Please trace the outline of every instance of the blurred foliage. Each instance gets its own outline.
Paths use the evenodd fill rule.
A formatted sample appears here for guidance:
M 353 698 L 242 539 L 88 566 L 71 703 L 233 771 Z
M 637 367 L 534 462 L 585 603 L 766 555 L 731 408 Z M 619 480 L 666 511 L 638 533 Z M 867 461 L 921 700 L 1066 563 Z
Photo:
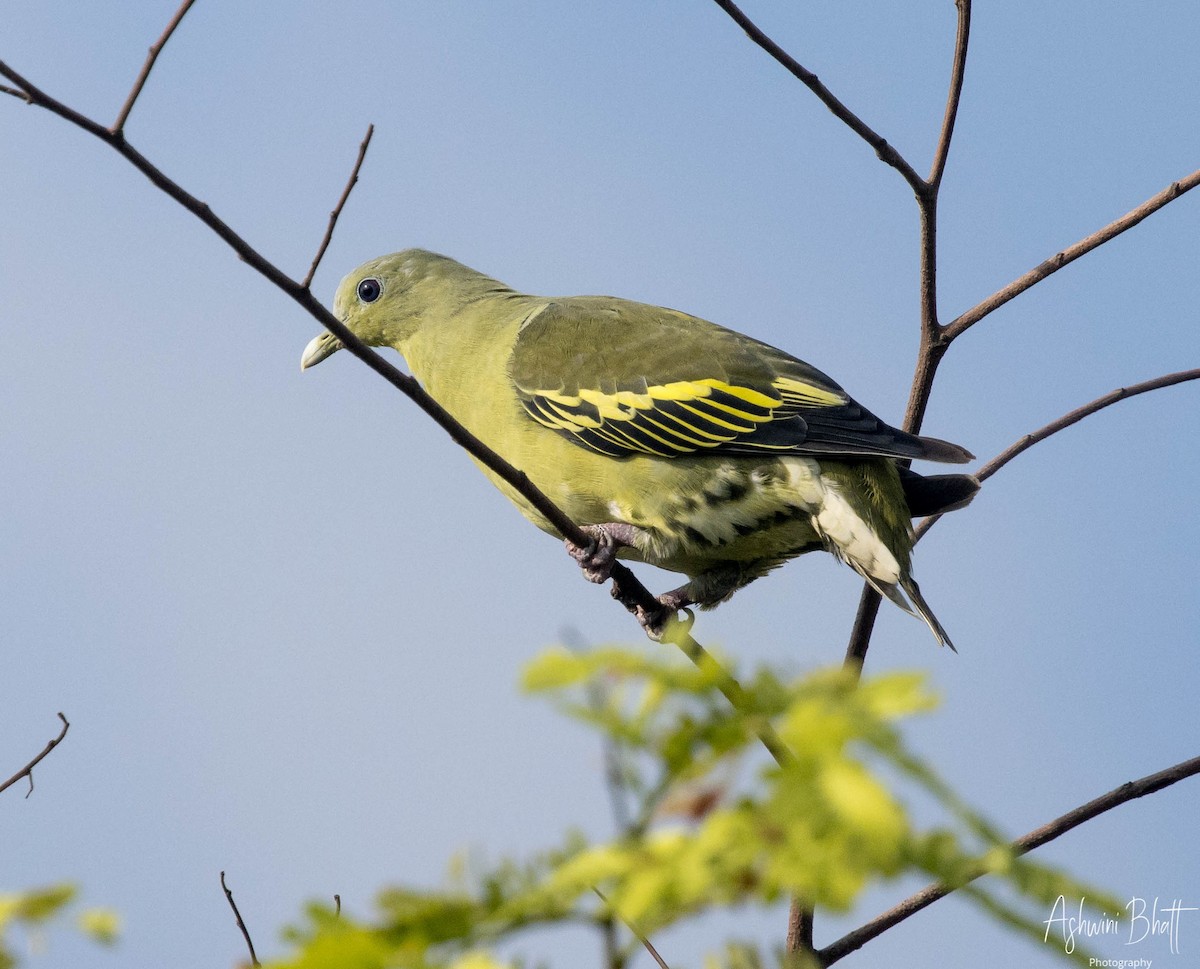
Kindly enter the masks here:
M 41 948 L 40 941 L 50 928 L 66 920 L 77 893 L 74 886 L 62 884 L 0 895 L 0 969 L 13 969 L 21 964 L 12 937 L 18 930 L 29 942 L 28 948 Z M 119 919 L 111 910 L 94 908 L 78 912 L 75 919 L 77 929 L 97 942 L 108 945 L 115 943 L 119 930 Z
M 929 766 L 904 745 L 897 724 L 936 705 L 921 675 L 894 673 L 859 681 L 844 670 L 821 671 L 789 683 L 764 668 L 743 679 L 737 710 L 724 697 L 731 672 L 711 661 L 694 667 L 669 654 L 610 647 L 584 652 L 553 648 L 530 664 L 523 677 L 525 690 L 547 696 L 566 714 L 598 730 L 605 744 L 608 784 L 621 830 L 614 840 L 596 844 L 572 833 L 556 848 L 522 864 L 507 860 L 479 872 L 461 866 L 452 889 L 390 888 L 379 897 L 377 918 L 364 923 L 313 905 L 303 926 L 287 933 L 294 953 L 274 969 L 493 969 L 504 964 L 485 954 L 529 926 L 568 922 L 593 925 L 610 939 L 606 962 L 619 969 L 642 950 L 641 938 L 718 907 L 771 904 L 793 896 L 818 909 L 845 911 L 868 885 L 910 874 L 961 886 L 983 871 L 991 875 L 963 895 L 998 922 L 1041 941 L 1044 926 L 1039 918 L 1061 894 L 1119 908 L 1121 903 L 1052 869 L 1014 856 L 1001 833 L 949 789 Z M 705 962 L 709 968 L 753 969 L 785 963 L 781 952 L 732 942 Z M 915 825 L 898 791 L 919 792 L 939 807 L 945 822 L 924 831 Z M 759 736 L 770 728 L 790 752 L 777 762 L 764 756 Z M 1071 957 L 1085 966 L 1087 955 L 1077 950 Z M 752 776 L 738 783 L 741 766 Z

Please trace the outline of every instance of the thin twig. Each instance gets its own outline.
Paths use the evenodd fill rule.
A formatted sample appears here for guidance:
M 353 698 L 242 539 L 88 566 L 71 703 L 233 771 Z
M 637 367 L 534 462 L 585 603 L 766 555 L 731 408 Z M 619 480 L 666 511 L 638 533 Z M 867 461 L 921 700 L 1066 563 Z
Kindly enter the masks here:
M 308 271 L 300 285 L 306 289 L 310 287 L 318 267 L 332 239 L 337 221 L 358 179 L 374 129 L 373 124 L 369 124 L 365 137 L 360 145 L 356 161 L 342 194 L 331 212 L 325 234 Z
M 33 100 L 25 91 L 3 85 L 0 85 L 0 93 L 6 94 L 20 99 L 24 101 L 28 104 L 34 104 Z
M 1091 415 L 1121 401 L 1155 390 L 1194 380 L 1200 379 L 1200 367 L 1165 375 L 1114 390 L 1068 413 L 1037 430 L 1024 436 L 985 464 L 974 474 L 982 483 L 1026 450 Z M 915 531 L 915 537 L 918 541 L 943 516 L 935 515 L 923 520 Z
M 636 926 L 626 919 L 613 909 L 605 895 L 598 888 L 593 887 L 594 892 L 608 907 L 610 911 L 617 915 L 635 937 L 645 948 L 661 969 L 669 969 L 669 967 L 646 936 L 639 931 Z
M 975 474 L 981 482 L 992 476 L 1001 468 L 1027 449 L 1091 415 L 1114 404 L 1148 392 L 1193 380 L 1200 379 L 1200 367 L 1165 375 L 1114 390 L 1066 414 L 1032 433 L 1028 434 L 982 466 Z
M 61 711 L 57 715 L 63 725 L 58 735 L 49 741 L 43 750 L 19 771 L 8 779 L 0 784 L 0 792 L 4 791 L 22 778 L 27 777 L 29 781 L 29 789 L 24 797 L 28 798 L 34 791 L 33 770 L 65 737 L 70 726 L 69 722 Z
M 109 130 L 113 135 L 120 136 L 131 111 L 150 75 L 158 56 L 194 2 L 194 0 L 185 0 L 182 4 L 156 43 L 151 46 L 140 73 L 136 79 L 132 88 L 116 119 Z
M 690 617 L 688 623 L 676 621 L 670 625 L 662 640 L 677 646 L 701 670 L 715 673 L 717 677 L 717 687 L 736 711 L 745 715 L 750 708 L 745 691 L 738 681 L 701 645 L 688 633 Z M 795 762 L 795 756 L 778 735 L 769 720 L 763 718 L 755 726 L 755 732 L 762 744 L 781 767 L 787 767 Z
M 952 67 L 950 87 L 945 110 L 942 127 L 927 183 L 936 191 L 940 184 L 945 170 L 963 86 L 969 41 L 971 10 L 971 0 L 956 0 L 957 14 L 957 28 Z
M 1130 801 L 1156 792 L 1200 772 L 1200 756 L 1135 781 L 1128 782 L 1034 830 L 1013 842 L 1011 846 L 1017 856 L 1023 855 L 1053 840 L 1099 815 Z M 905 919 L 956 890 L 943 884 L 932 884 L 873 920 L 818 951 L 822 966 L 829 966 Z M 961 884 L 966 884 L 987 873 L 981 868 Z
M 898 171 L 918 195 L 926 184 L 921 177 L 895 148 L 864 122 L 830 91 L 815 74 L 801 65 L 767 35 L 731 0 L 715 0 L 717 4 L 737 23 L 753 42 L 764 50 L 817 96 L 835 116 L 849 127 L 873 148 L 880 159 Z
M 229 905 L 235 915 L 236 923 L 241 932 L 247 946 L 253 967 L 262 965 L 257 958 L 251 937 L 233 897 L 232 891 L 227 887 L 225 879 L 225 871 L 220 872 L 220 882 Z
M 1063 267 L 1119 235 L 1200 184 L 1200 169 L 1172 184 L 1129 212 L 1078 242 L 1064 249 L 996 292 L 945 326 L 942 333 L 942 340 L 947 344 L 992 312 Z

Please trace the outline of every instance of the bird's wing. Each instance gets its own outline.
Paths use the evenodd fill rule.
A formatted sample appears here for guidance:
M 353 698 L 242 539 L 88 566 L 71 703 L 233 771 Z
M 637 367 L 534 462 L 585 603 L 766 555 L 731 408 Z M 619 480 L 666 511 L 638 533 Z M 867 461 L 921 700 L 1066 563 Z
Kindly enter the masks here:
M 510 377 L 529 417 L 581 446 L 617 458 L 633 456 L 824 454 L 939 458 L 929 452 L 931 442 L 890 427 L 859 405 L 825 374 L 782 351 L 725 328 L 673 310 L 606 297 L 575 297 L 548 302 L 523 322 L 510 360 Z M 940 460 L 966 460 L 943 455 Z

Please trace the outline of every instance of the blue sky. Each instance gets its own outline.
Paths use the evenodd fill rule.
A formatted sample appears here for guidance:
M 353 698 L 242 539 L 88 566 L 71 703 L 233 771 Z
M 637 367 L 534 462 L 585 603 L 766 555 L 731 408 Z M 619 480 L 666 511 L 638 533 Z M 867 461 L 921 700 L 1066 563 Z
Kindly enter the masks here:
M 297 362 L 316 325 L 111 151 L 39 110 L 0 102 L 0 415 L 0 775 L 20 766 L 70 717 L 70 737 L 40 769 L 31 799 L 9 790 L 0 804 L 0 891 L 67 878 L 125 917 L 124 943 L 111 954 L 56 936 L 34 966 L 231 965 L 244 954 L 216 878 L 225 868 L 263 955 L 306 899 L 337 894 L 356 913 L 389 881 L 438 884 L 454 851 L 532 852 L 575 823 L 601 837 L 610 827 L 594 741 L 515 689 L 521 664 L 570 626 L 590 641 L 637 640 L 637 629 L 407 401 L 345 354 L 302 376 Z M 164 54 L 127 127 L 130 140 L 285 269 L 303 276 L 368 123 L 377 126 L 370 157 L 313 288 L 328 301 L 341 275 L 369 257 L 415 245 L 436 249 L 532 293 L 611 293 L 684 309 L 785 347 L 829 373 L 881 417 L 901 419 L 917 341 L 917 212 L 906 184 L 708 2 L 240 3 L 200 0 Z M 923 625 L 891 609 L 882 614 L 867 669 L 925 669 L 945 701 L 909 737 L 963 794 L 1016 836 L 1107 790 L 1200 751 L 1195 709 L 1200 388 L 1193 383 L 1120 404 L 1036 448 L 994 477 L 971 509 L 941 523 L 915 556 L 922 589 L 962 652 L 937 651 Z M 941 200 L 941 312 L 948 319 L 1200 165 L 1198 8 L 1182 0 L 1152 4 L 1013 2 L 977 5 L 964 99 Z M 941 371 L 924 428 L 988 458 L 1030 430 L 1116 387 L 1197 365 L 1199 195 L 1189 196 L 996 312 L 953 346 Z M 954 30 L 954 4 L 763 3 L 746 11 L 924 171 L 940 124 Z M 109 122 L 174 6 L 140 0 L 115 6 L 44 2 L 5 11 L 0 56 L 54 96 Z M 746 590 L 695 627 L 702 642 L 798 672 L 840 660 L 860 584 L 827 556 L 810 556 Z M 1194 781 L 1110 814 L 1038 853 L 1123 896 L 1200 901 Z M 919 915 L 843 964 L 990 967 L 1054 965 L 1049 951 L 993 929 L 953 898 Z M 775 941 L 783 918 L 737 914 L 655 940 L 673 966 L 689 965 L 725 934 Z M 1200 915 L 1181 926 L 1178 956 L 1159 943 L 1097 945 L 1099 954 L 1184 966 L 1200 951 Z M 576 967 L 600 964 L 590 937 L 566 931 L 524 941 L 522 951 Z M 824 943 L 918 886 L 883 885 L 850 916 L 817 924 Z M 674 580 L 643 568 L 652 588 Z

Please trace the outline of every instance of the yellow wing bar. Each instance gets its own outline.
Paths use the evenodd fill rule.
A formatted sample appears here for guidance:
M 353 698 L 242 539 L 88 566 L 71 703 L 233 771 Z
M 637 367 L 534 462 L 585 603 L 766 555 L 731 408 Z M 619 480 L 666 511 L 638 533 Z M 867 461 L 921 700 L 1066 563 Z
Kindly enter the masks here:
M 842 395 L 787 377 L 779 377 L 773 381 L 772 385 L 780 394 L 784 402 L 805 407 L 836 406 L 846 403 L 846 398 Z
M 669 457 L 733 445 L 739 449 L 782 451 L 791 449 L 800 441 L 778 425 L 776 434 L 760 434 L 771 422 L 782 419 L 790 426 L 796 425 L 795 409 L 844 404 L 842 396 L 794 379 L 782 377 L 773 382 L 774 395 L 714 378 L 673 382 L 649 387 L 642 392 L 625 390 L 610 392 L 584 388 L 571 395 L 557 390 L 539 390 L 522 397 L 528 414 L 541 424 L 599 452 L 615 456 L 645 454 Z

